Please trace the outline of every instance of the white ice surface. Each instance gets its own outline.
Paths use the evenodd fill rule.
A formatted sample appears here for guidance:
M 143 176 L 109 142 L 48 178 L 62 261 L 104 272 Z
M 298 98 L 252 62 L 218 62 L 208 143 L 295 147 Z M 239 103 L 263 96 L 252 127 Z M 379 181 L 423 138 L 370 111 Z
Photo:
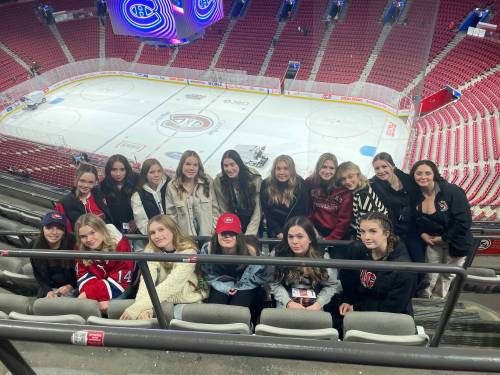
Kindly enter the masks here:
M 64 143 L 74 148 L 106 155 L 118 153 L 139 161 L 153 157 L 159 159 L 166 168 L 175 169 L 178 162 L 178 155 L 189 148 L 199 152 L 207 172 L 214 176 L 220 169 L 220 158 L 224 151 L 237 145 L 254 145 L 265 146 L 269 160 L 260 171 L 266 177 L 273 159 L 280 154 L 290 154 L 294 159 L 299 173 L 304 177 L 312 170 L 319 155 L 325 151 L 336 154 L 340 162 L 350 160 L 358 164 L 364 173 L 371 174 L 371 156 L 362 154 L 360 150 L 364 146 L 375 147 L 375 153 L 385 151 L 391 153 L 397 164 L 401 165 L 407 145 L 409 131 L 403 121 L 382 111 L 364 106 L 215 89 L 120 77 L 108 77 L 79 81 L 48 94 L 47 102 L 34 111 L 19 110 L 0 121 L 0 129 L 3 133 L 57 145 Z

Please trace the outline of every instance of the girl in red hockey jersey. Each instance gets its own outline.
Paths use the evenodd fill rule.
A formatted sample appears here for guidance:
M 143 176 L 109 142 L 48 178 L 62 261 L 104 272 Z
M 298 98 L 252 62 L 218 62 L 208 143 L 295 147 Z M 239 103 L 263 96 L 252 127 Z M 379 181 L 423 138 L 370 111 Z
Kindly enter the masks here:
M 102 312 L 106 313 L 110 300 L 118 297 L 130 286 L 133 276 L 134 261 L 104 260 L 86 260 L 78 259 L 76 265 L 77 281 L 79 293 L 79 298 L 86 298 L 98 301 Z M 93 214 L 85 214 L 78 219 L 75 225 L 75 231 L 77 239 L 77 246 L 82 251 L 131 252 L 131 248 L 127 239 L 111 224 L 107 224 L 100 218 Z

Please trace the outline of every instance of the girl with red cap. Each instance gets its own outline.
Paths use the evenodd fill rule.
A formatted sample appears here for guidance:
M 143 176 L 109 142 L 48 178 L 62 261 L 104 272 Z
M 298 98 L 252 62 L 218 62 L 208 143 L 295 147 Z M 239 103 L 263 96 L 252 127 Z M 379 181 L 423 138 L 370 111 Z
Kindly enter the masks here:
M 211 303 L 243 306 L 250 307 L 256 299 L 259 289 L 267 281 L 266 267 L 262 265 L 255 265 L 213 264 L 202 264 L 201 269 L 205 276 L 211 288 L 209 298 L 204 302 Z M 242 231 L 240 219 L 235 214 L 225 213 L 218 218 L 215 233 L 212 237 L 211 241 L 204 244 L 201 250 L 200 254 L 211 254 L 234 255 L 254 256 L 258 255 L 257 248 L 247 242 L 242 234 Z

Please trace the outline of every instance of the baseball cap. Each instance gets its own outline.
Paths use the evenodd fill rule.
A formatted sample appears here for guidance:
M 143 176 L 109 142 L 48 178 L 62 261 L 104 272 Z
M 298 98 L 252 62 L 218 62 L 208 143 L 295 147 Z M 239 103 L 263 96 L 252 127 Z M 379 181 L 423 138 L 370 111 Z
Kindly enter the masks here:
M 235 215 L 231 213 L 224 213 L 218 218 L 215 230 L 215 232 L 219 234 L 225 232 L 232 232 L 238 234 L 242 233 L 240 219 Z
M 53 211 L 48 213 L 42 218 L 41 223 L 42 226 L 54 225 L 59 225 L 63 227 L 64 229 L 66 226 L 66 218 L 64 214 L 59 212 Z

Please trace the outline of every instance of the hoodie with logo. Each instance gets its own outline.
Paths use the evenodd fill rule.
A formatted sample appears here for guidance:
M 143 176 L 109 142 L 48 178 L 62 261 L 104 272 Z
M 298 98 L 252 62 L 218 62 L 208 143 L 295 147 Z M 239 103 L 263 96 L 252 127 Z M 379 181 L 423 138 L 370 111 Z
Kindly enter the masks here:
M 415 290 L 417 281 L 417 274 L 408 272 L 388 271 L 373 271 L 366 269 L 360 270 L 340 270 L 339 276 L 343 289 L 341 298 L 343 302 L 353 305 L 354 311 L 373 311 L 397 313 L 402 313 L 412 315 L 411 300 Z M 361 241 L 357 241 L 342 254 L 342 258 L 345 259 L 369 261 L 373 260 L 370 252 Z M 402 241 L 398 241 L 396 246 L 383 261 L 398 262 L 412 262 Z

